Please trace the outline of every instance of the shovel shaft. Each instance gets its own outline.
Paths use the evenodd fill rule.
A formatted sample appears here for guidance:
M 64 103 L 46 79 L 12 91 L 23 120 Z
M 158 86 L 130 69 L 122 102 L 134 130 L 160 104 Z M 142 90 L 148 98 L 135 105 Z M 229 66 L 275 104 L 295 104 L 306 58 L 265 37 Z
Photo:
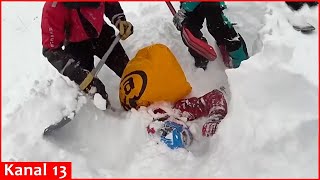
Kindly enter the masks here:
M 166 1 L 166 3 L 170 10 L 172 14 L 172 15 L 176 14 L 176 10 L 175 9 L 169 0 L 167 3 Z
M 91 72 L 91 74 L 95 77 L 96 77 L 98 73 L 101 69 L 103 65 L 104 64 L 116 45 L 119 41 L 120 40 L 120 36 L 119 33 L 113 41 L 109 48 L 102 58 L 100 62 L 98 64 Z

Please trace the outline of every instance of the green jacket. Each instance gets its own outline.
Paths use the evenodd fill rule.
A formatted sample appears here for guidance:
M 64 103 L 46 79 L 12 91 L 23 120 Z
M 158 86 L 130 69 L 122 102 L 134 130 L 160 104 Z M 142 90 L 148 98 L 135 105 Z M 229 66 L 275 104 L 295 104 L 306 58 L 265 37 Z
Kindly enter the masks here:
M 202 2 L 182 2 L 181 5 L 181 9 L 183 9 L 187 12 L 191 12 Z M 226 7 L 225 3 L 224 2 L 220 2 L 220 6 L 225 9 Z

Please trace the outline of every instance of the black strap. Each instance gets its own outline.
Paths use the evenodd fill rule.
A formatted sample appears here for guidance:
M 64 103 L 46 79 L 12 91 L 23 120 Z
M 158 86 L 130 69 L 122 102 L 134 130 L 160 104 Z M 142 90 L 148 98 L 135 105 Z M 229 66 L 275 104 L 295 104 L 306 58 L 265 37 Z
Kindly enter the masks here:
M 96 30 L 88 20 L 84 17 L 80 11 L 80 8 L 77 8 L 77 11 L 81 22 L 88 37 L 93 38 L 94 38 L 98 37 L 98 34 Z

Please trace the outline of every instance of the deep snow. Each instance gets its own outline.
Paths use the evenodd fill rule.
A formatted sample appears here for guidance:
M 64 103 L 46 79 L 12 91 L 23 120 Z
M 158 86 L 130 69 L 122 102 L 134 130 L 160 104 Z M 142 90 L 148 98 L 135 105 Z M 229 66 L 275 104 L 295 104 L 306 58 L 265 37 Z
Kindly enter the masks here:
M 318 28 L 311 34 L 306 35 L 294 30 L 288 22 L 288 17 L 297 16 L 318 27 L 318 8 L 311 9 L 304 7 L 299 13 L 292 13 L 283 2 L 272 3 L 264 2 L 227 2 L 228 9 L 224 11 L 230 20 L 237 23 L 236 29 L 246 41 L 251 58 L 243 63 L 239 69 L 225 70 L 219 54 L 219 58 L 209 63 L 207 72 L 193 67 L 193 61 L 172 22 L 172 16 L 164 2 L 121 2 L 127 18 L 135 27 L 135 33 L 122 43 L 129 57 L 133 58 L 138 50 L 151 44 L 160 43 L 167 45 L 177 57 L 193 89 L 191 96 L 198 96 L 223 85 L 227 90 L 229 113 L 220 125 L 217 134 L 211 138 L 200 138 L 200 123 L 189 123 L 191 130 L 195 133 L 196 141 L 189 151 L 182 149 L 173 151 L 161 144 L 157 145 L 154 140 L 149 138 L 145 130 L 146 125 L 153 119 L 146 108 L 126 112 L 122 111 L 118 99 L 119 78 L 106 67 L 101 70 L 99 76 L 105 84 L 112 104 L 118 111 L 100 111 L 88 100 L 74 120 L 59 131 L 58 135 L 50 139 L 42 139 L 42 132 L 45 127 L 61 118 L 63 114 L 67 114 L 76 104 L 73 98 L 77 96 L 76 86 L 66 78 L 61 77 L 42 55 L 40 22 L 43 2 L 3 2 L 2 7 L 2 107 L 2 161 L 72 161 L 73 177 L 252 177 L 296 177 L 313 178 L 318 176 Z M 214 46 L 215 42 L 206 29 L 202 29 L 210 44 Z M 82 97 L 83 103 L 87 100 Z

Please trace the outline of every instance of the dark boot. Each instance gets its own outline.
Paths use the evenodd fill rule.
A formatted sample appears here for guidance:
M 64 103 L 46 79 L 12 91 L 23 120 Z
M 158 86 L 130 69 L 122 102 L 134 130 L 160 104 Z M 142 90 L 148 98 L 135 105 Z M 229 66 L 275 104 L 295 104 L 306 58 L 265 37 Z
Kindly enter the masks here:
M 237 68 L 240 66 L 241 62 L 248 59 L 249 58 L 245 41 L 243 39 L 239 33 L 237 39 L 233 38 L 235 39 L 231 40 L 232 41 L 226 40 L 226 50 L 228 51 L 229 55 L 231 58 L 232 62 L 232 66 L 233 68 Z
M 195 61 L 195 67 L 204 69 L 205 71 L 207 69 L 207 65 L 209 61 L 206 59 L 202 57 L 198 57 L 194 59 Z

